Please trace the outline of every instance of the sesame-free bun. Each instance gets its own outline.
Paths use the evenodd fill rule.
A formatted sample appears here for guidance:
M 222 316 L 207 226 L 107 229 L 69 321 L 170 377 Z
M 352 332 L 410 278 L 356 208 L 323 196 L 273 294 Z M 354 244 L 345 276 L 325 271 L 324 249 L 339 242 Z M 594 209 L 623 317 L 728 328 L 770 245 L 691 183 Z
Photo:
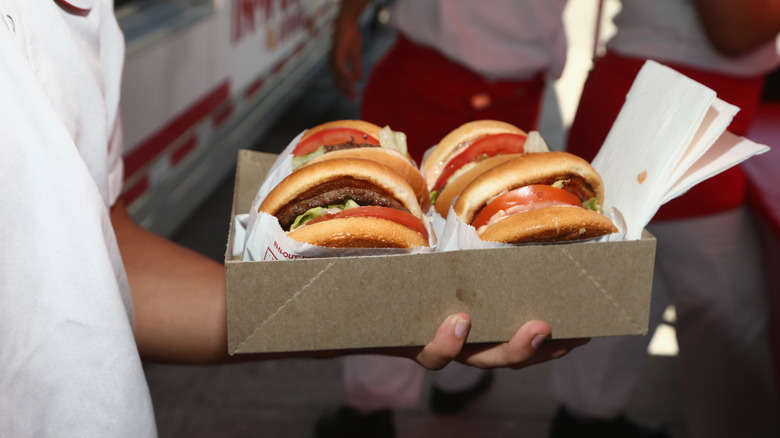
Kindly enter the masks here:
M 498 155 L 485 159 L 467 171 L 453 178 L 448 182 L 437 196 L 435 201 L 434 208 L 442 217 L 446 218 L 448 214 L 450 206 L 454 199 L 459 196 L 466 186 L 483 173 L 503 163 L 519 156 L 521 154 L 507 154 L 503 155 Z
M 346 119 L 344 120 L 338 120 L 324 123 L 311 128 L 305 131 L 300 141 L 301 141 L 314 134 L 323 130 L 333 128 L 351 128 L 359 130 L 373 137 L 378 140 L 379 136 L 380 127 L 372 123 L 361 120 L 354 120 Z
M 258 212 L 264 212 L 274 215 L 281 209 L 287 205 L 303 198 L 310 197 L 317 193 L 318 187 L 326 183 L 346 186 L 356 182 L 377 187 L 395 198 L 412 214 L 418 218 L 422 218 L 422 212 L 415 193 L 411 186 L 396 172 L 387 166 L 372 160 L 353 158 L 341 158 L 328 160 L 305 166 L 291 173 L 272 189 L 258 208 Z
M 442 165 L 448 158 L 461 144 L 486 135 L 509 133 L 521 135 L 527 135 L 526 132 L 509 123 L 493 120 L 479 120 L 466 123 L 453 130 L 440 140 L 438 144 L 431 150 L 425 159 L 421 167 L 427 174 L 434 172 L 437 167 Z
M 363 147 L 331 151 L 308 162 L 303 166 L 334 159 L 350 158 L 367 159 L 381 163 L 391 168 L 406 180 L 413 189 L 423 211 L 426 211 L 430 206 L 430 195 L 424 178 L 421 173 L 412 163 L 409 159 L 400 153 L 392 149 L 377 147 Z
M 272 189 L 257 210 L 276 216 L 286 231 L 295 217 L 314 207 L 328 205 L 351 199 L 362 205 L 377 205 L 388 207 L 388 211 L 397 208 L 407 211 L 420 220 L 425 219 L 414 191 L 404 178 L 391 168 L 376 161 L 360 158 L 334 158 L 309 164 L 293 172 Z M 288 232 L 288 236 L 298 241 L 326 247 L 405 248 L 420 246 L 429 246 L 429 241 L 414 229 L 388 219 L 377 217 L 346 217 L 326 220 L 305 225 Z
M 612 222 L 605 216 L 595 211 L 583 208 L 570 206 L 540 208 L 512 215 L 484 228 L 479 236 L 482 240 L 516 244 L 536 242 L 557 242 L 588 239 L 610 234 L 618 231 Z
M 461 193 L 454 205 L 454 212 L 465 222 L 469 224 L 473 221 L 475 216 L 492 198 L 505 192 L 531 184 L 551 184 L 558 180 L 568 180 L 573 184 L 578 184 L 584 196 L 583 201 L 591 197 L 596 197 L 600 206 L 604 198 L 603 182 L 600 176 L 587 161 L 573 154 L 557 151 L 550 152 L 528 153 L 498 165 L 475 178 Z
M 430 244 L 421 234 L 410 228 L 390 220 L 372 217 L 350 217 L 344 218 L 332 219 L 304 226 L 288 233 L 288 236 L 298 241 L 320 246 L 342 248 L 401 248 L 426 247 Z

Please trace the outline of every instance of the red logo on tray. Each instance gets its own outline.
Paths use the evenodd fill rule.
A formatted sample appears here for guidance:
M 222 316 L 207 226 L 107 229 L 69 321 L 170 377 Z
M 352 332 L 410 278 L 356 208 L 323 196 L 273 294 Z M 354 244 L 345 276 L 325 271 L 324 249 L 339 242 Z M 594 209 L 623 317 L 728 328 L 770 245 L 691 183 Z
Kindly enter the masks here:
M 266 251 L 263 258 L 264 261 L 269 260 L 278 260 L 278 259 L 269 246 L 266 250 Z
M 304 256 L 293 253 L 288 252 L 283 249 L 282 248 L 277 241 L 274 241 L 273 248 L 269 247 L 267 249 L 263 260 L 277 260 L 281 257 L 287 259 L 299 259 L 310 258 L 305 256 Z

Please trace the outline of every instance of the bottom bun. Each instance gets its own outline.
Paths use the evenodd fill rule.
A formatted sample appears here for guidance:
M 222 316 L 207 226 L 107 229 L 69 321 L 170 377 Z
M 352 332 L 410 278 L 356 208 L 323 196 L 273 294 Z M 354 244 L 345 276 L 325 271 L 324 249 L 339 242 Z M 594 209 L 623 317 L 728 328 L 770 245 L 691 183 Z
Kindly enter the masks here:
M 605 216 L 597 212 L 583 208 L 575 207 L 549 207 L 532 210 L 509 216 L 492 225 L 486 227 L 479 235 L 482 240 L 517 244 L 522 243 L 553 242 L 589 239 L 613 233 L 618 231 L 612 222 Z
M 288 233 L 289 237 L 297 241 L 325 247 L 342 248 L 398 248 L 429 247 L 428 241 L 415 230 L 390 220 L 370 217 L 350 217 L 327 220 L 304 226 Z

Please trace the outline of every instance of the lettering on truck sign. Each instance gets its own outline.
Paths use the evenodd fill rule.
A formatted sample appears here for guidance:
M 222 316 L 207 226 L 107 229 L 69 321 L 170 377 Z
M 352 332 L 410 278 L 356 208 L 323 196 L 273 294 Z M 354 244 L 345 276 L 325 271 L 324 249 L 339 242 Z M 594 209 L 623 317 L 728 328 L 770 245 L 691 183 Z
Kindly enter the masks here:
M 278 40 L 284 40 L 299 30 L 308 27 L 311 22 L 310 18 L 306 13 L 300 0 L 284 0 L 275 2 L 274 0 L 233 0 L 233 11 L 231 31 L 231 42 L 235 44 L 241 41 L 247 34 L 254 33 L 257 28 L 266 29 L 266 46 L 269 50 L 276 46 Z M 277 24 L 275 14 L 280 14 L 283 18 Z M 272 24 L 279 26 L 275 30 Z

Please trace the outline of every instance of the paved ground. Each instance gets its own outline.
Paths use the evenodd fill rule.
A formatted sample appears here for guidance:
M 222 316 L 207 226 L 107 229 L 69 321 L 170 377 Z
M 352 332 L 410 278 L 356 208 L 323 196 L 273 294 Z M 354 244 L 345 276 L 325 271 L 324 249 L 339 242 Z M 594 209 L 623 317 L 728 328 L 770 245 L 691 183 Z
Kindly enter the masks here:
M 296 359 L 249 364 L 204 367 L 149 365 L 147 371 L 161 437 L 278 437 L 282 438 L 311 437 L 314 423 L 319 416 L 337 407 L 341 401 L 340 369 L 338 360 L 300 360 Z M 556 407 L 547 390 L 547 379 L 550 368 L 547 364 L 519 371 L 499 370 L 494 385 L 489 392 L 457 417 L 438 417 L 431 414 L 425 405 L 396 414 L 399 437 L 453 438 L 458 437 L 515 437 L 542 438 L 547 436 L 548 425 Z M 630 406 L 630 414 L 637 418 L 663 421 L 671 427 L 675 437 L 685 437 L 681 410 L 676 366 L 674 358 L 652 357 L 648 362 Z

